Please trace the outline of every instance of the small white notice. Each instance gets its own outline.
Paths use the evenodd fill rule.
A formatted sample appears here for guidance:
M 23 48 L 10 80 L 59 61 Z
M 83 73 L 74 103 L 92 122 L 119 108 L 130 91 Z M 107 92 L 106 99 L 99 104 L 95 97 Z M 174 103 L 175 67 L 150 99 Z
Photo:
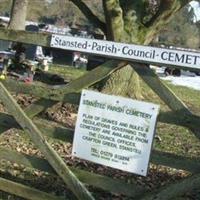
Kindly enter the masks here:
M 82 92 L 75 132 L 73 144 L 72 155 L 80 158 L 111 167 L 145 176 L 147 174 L 151 149 L 155 130 L 155 126 L 159 108 L 159 106 L 154 104 L 134 100 L 121 97 L 108 95 L 88 90 L 83 90 Z

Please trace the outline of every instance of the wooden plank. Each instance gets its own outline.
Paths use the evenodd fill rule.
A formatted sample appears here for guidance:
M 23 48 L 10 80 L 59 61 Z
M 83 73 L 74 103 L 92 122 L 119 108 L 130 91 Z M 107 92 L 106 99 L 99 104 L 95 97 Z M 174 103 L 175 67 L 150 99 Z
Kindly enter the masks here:
M 64 200 L 64 198 L 62 198 L 55 196 L 49 194 L 41 191 L 37 189 L 32 188 L 19 183 L 14 182 L 3 178 L 0 178 L 0 190 L 1 190 L 8 193 L 16 195 L 20 197 L 21 197 L 32 200 Z
M 18 93 L 31 94 L 36 97 L 45 98 L 51 100 L 57 101 L 61 101 L 64 97 L 64 94 L 58 93 L 57 88 L 55 90 L 53 86 L 48 86 L 36 83 L 30 84 L 25 84 L 25 83 L 9 79 L 6 80 L 1 82 L 3 82 L 3 83 L 9 91 Z M 69 95 L 68 94 L 65 98 L 67 102 L 74 102 L 77 98 L 73 99 L 73 94 Z
M 147 193 L 146 192 L 145 197 L 141 198 L 141 200 L 168 200 L 175 199 L 175 197 L 178 197 L 183 195 L 187 193 L 187 194 L 192 192 L 195 191 L 199 191 L 200 185 L 200 174 L 197 174 L 190 177 L 184 179 L 173 184 L 163 187 L 157 191 L 152 193 Z
M 26 93 L 31 94 L 37 97 L 44 98 L 48 99 L 47 103 L 44 101 L 37 106 L 29 109 L 27 112 L 31 113 L 33 110 L 35 115 L 39 113 L 45 109 L 48 105 L 49 104 L 53 105 L 53 101 L 61 101 L 70 103 L 74 103 L 78 104 L 79 102 L 81 89 L 88 87 L 93 84 L 106 77 L 113 72 L 118 69 L 126 65 L 126 62 L 115 61 L 111 60 L 103 64 L 86 74 L 65 86 L 60 89 L 56 87 L 47 87 L 44 85 L 40 85 L 36 84 L 28 85 L 21 82 L 17 82 L 12 80 L 8 80 L 4 81 L 4 85 L 11 91 L 19 93 Z
M 111 178 L 85 171 L 70 167 L 70 168 L 79 179 L 86 184 L 92 185 L 95 187 L 97 187 L 109 192 L 117 194 L 122 194 L 133 197 L 141 195 L 145 190 L 141 187 L 137 185 L 131 184 L 127 184 L 122 181 L 116 180 L 111 179 Z M 175 155 L 169 153 L 165 153 L 156 151 L 153 151 L 152 159 L 151 159 L 154 164 L 164 165 L 170 167 L 189 171 L 192 173 L 200 173 L 200 158 L 193 159 Z M 37 169 L 42 171 L 46 171 L 46 172 L 55 174 L 56 173 L 46 160 L 32 156 L 16 152 L 8 149 L 0 148 L 0 160 L 7 160 L 11 162 L 20 164 L 25 166 L 25 167 Z
M 162 82 L 152 69 L 150 69 L 147 65 L 143 64 L 132 63 L 131 65 L 132 67 L 148 85 L 169 107 L 170 108 L 186 122 L 186 126 L 195 134 L 196 138 L 197 136 L 200 140 L 200 136 L 199 127 L 195 126 L 200 123 L 200 117 L 198 116 L 193 115 L 187 107 L 174 93 L 166 84 Z
M 179 125 L 190 129 L 194 134 L 197 138 L 200 138 L 200 125 L 199 127 L 200 121 L 200 116 L 194 115 L 195 114 L 190 114 L 186 115 L 183 111 L 183 113 L 179 112 L 167 112 L 165 113 L 160 113 L 158 120 L 161 122 L 172 124 Z
M 155 72 L 146 65 L 142 64 L 132 63 L 134 64 L 131 64 L 132 67 L 139 75 L 148 85 L 172 110 L 178 112 L 183 112 L 186 114 L 191 114 L 191 113 L 187 107 L 175 94 L 168 86 L 161 81 Z
M 73 136 L 74 130 L 72 129 L 61 126 L 58 124 L 54 122 L 53 126 L 51 122 L 40 118 L 36 118 L 35 120 L 34 118 L 34 122 L 41 131 L 44 136 L 50 137 L 54 139 L 63 140 L 61 141 L 72 143 L 73 141 Z
M 105 78 L 115 71 L 116 70 L 122 67 L 127 63 L 125 62 L 121 62 L 112 60 L 105 63 L 94 69 L 88 73 L 77 79 L 62 87 L 61 88 L 56 86 L 48 87 L 46 85 L 38 84 L 25 84 L 21 82 L 12 80 L 8 80 L 3 81 L 4 84 L 9 91 L 11 91 L 19 93 L 24 93 L 31 94 L 37 97 L 44 98 L 56 101 L 69 102 L 74 102 L 78 104 L 79 102 L 79 96 L 80 98 L 79 92 L 84 88 L 86 88 L 92 85 Z
M 48 121 L 40 118 L 41 119 L 36 118 L 35 120 L 34 118 L 34 122 L 44 136 L 51 137 L 51 138 L 61 140 L 67 142 L 72 142 L 73 140 L 73 130 L 62 126 L 54 122 L 54 125 Z M 0 113 L 0 130 L 2 130 L 2 132 L 10 129 L 11 128 L 21 128 L 12 116 L 5 113 Z
M 142 192 L 144 192 L 144 191 L 143 187 L 141 187 L 135 184 L 128 184 L 124 182 L 119 180 L 115 180 L 111 178 L 82 170 L 71 167 L 70 168 L 73 172 L 81 181 L 85 183 L 112 193 L 119 194 L 123 194 L 129 196 L 136 196 Z M 20 164 L 25 166 L 25 167 L 37 169 L 41 171 L 47 171 L 45 172 L 56 174 L 56 173 L 46 160 L 37 157 L 15 152 L 7 149 L 0 148 L 0 160 L 7 160 L 11 162 Z
M 73 139 L 73 130 L 64 127 L 54 122 L 54 125 L 51 124 L 51 122 L 40 118 L 36 118 L 35 117 L 34 122 L 40 130 L 44 136 L 51 137 L 55 139 L 63 140 L 63 141 L 67 142 L 71 142 Z M 191 120 L 192 124 L 193 128 L 194 128 L 200 132 L 199 119 L 200 118 L 192 115 L 188 117 L 188 119 L 177 114 L 178 113 L 170 112 L 161 112 L 158 117 L 158 121 L 161 122 L 166 123 L 173 124 L 185 127 L 187 128 L 187 125 Z M 11 128 L 21 128 L 12 116 L 5 113 L 0 113 L 0 127 L 2 130 L 2 132 L 7 130 Z M 40 104 L 38 109 L 36 107 L 35 111 L 31 112 L 31 111 L 27 113 L 31 118 L 38 114 L 38 111 L 41 112 L 45 106 L 40 108 Z M 30 109 L 30 108 L 26 109 L 25 108 L 25 112 Z
M 50 104 L 54 102 L 51 101 L 61 101 L 71 103 L 79 104 L 80 94 L 81 89 L 82 89 L 91 85 L 106 77 L 113 72 L 118 69 L 126 65 L 126 62 L 122 62 L 116 61 L 111 60 L 101 65 L 93 70 L 89 73 L 86 73 L 86 74 L 60 89 L 60 90 L 55 87 L 46 87 L 43 85 L 34 85 L 36 84 L 28 85 L 21 82 L 17 82 L 12 80 L 8 80 L 4 81 L 4 85 L 11 91 L 19 93 L 26 93 L 31 94 L 37 97 L 49 99 L 46 106 L 45 100 L 44 102 L 43 100 L 43 105 L 37 106 L 29 109 L 33 110 L 28 112 L 37 111 L 38 112 L 34 112 L 34 116 L 35 115 L 41 112 L 50 102 Z
M 179 169 L 191 172 L 192 173 L 200 173 L 200 158 L 194 158 L 186 157 L 169 153 L 159 151 L 155 150 L 153 150 L 152 155 L 150 160 L 153 164 L 167 166 L 172 168 Z
M 185 157 L 178 155 L 176 155 L 169 153 L 153 150 L 151 158 L 151 163 L 158 165 L 161 165 L 177 169 L 188 171 L 192 173 L 200 173 L 200 159 L 198 158 L 191 158 Z M 19 153 L 13 151 L 8 149 L 0 148 L 0 159 L 4 159 L 9 161 L 18 163 L 30 168 L 34 168 L 39 170 L 44 171 L 51 173 L 55 173 L 55 172 L 51 166 L 50 166 L 46 160 L 31 156 Z M 84 182 L 88 184 L 91 183 L 92 185 L 92 181 L 89 180 L 89 176 L 88 179 Z M 98 185 L 95 185 L 100 183 L 95 183 L 94 182 L 95 186 L 99 187 L 103 189 L 104 186 L 97 186 Z M 69 169 L 75 169 L 73 168 L 69 167 L 71 168 Z M 78 171 L 76 175 L 78 176 Z M 106 190 L 106 186 L 104 189 Z M 83 180 L 82 178 L 81 181 Z
M 199 127 L 200 120 L 200 116 L 197 116 L 193 114 L 186 115 L 182 115 L 178 112 L 170 111 L 172 112 L 161 112 L 158 117 L 158 121 L 161 122 L 171 124 L 173 124 L 185 127 L 191 129 L 192 132 L 193 130 L 195 134 L 199 139 L 200 135 L 200 125 Z
M 85 71 L 76 69 L 72 67 L 66 67 L 57 65 L 53 65 L 52 67 L 51 65 L 49 70 L 51 73 L 55 73 L 68 78 L 68 79 L 73 80 L 78 78 L 82 75 L 86 74 L 87 72 Z M 37 115 L 41 112 L 49 107 L 50 107 L 57 103 L 56 102 L 51 100 L 45 99 L 39 99 L 39 100 L 35 102 L 31 105 L 25 109 L 26 114 L 31 118 L 32 118 Z M 79 101 L 79 97 L 78 95 L 78 100 L 74 100 L 77 102 Z
M 66 165 L 62 159 L 61 159 L 57 153 L 48 143 L 42 135 L 42 134 L 38 128 L 37 128 L 20 107 L 15 101 L 14 99 L 1 82 L 0 83 L 0 99 L 3 103 L 8 111 L 14 116 L 16 120 L 24 130 L 26 132 L 27 132 L 34 143 L 37 146 L 47 159 L 50 164 L 71 190 L 78 199 L 84 199 L 89 200 L 94 199 L 90 193 L 86 188 L 77 178 Z
M 128 63 L 124 61 L 109 60 L 111 61 L 108 61 L 103 64 L 92 70 L 86 74 L 75 80 L 74 80 L 64 87 L 59 89 L 60 92 L 66 94 L 75 93 L 79 92 L 84 88 L 86 88 L 94 84 L 107 77 L 115 71 L 123 67 Z
M 177 67 L 177 66 L 182 69 L 188 69 L 198 71 L 200 71 L 200 67 L 198 62 L 199 56 L 199 52 L 192 52 L 192 53 L 184 51 L 174 50 L 163 49 L 161 48 L 144 46 L 140 45 L 141 46 L 130 44 L 123 44 L 110 41 L 96 40 L 95 41 L 96 43 L 100 43 L 102 46 L 104 42 L 108 43 L 112 46 L 113 45 L 117 45 L 117 52 L 114 51 L 109 53 L 97 51 L 95 53 L 95 49 L 94 49 L 90 51 L 86 51 L 86 49 L 77 48 L 73 48 L 70 50 L 76 51 L 81 51 L 87 53 L 97 54 L 101 55 L 108 56 L 112 59 L 112 58 L 116 58 L 121 60 L 123 59 L 133 61 L 150 63 L 154 64 L 163 65 L 163 62 L 166 66 L 173 67 Z M 45 33 L 35 33 L 24 31 L 20 31 L 12 30 L 1 28 L 0 31 L 0 39 L 10 41 L 20 42 L 23 43 L 49 47 L 53 47 L 53 45 L 50 45 L 51 38 L 51 34 Z M 138 49 L 138 48 L 142 49 L 140 50 L 145 49 L 144 52 L 152 54 L 153 51 L 156 52 L 154 58 L 149 59 L 149 55 L 148 57 L 143 56 L 141 57 L 134 56 L 134 52 L 132 55 L 128 55 L 131 53 L 128 53 L 129 47 L 132 53 L 134 51 L 131 46 L 135 46 L 134 48 Z M 170 53 L 171 51 L 173 55 L 174 58 L 176 54 L 180 54 L 179 59 L 175 59 L 174 61 L 170 61 L 166 56 L 168 57 Z M 123 47 L 125 47 L 127 52 L 121 52 L 119 50 L 124 48 L 121 48 L 121 45 L 126 45 Z M 166 53 L 165 58 L 159 56 L 157 59 L 158 53 L 160 56 L 162 51 Z M 182 67 L 182 63 L 179 62 L 182 61 L 182 60 L 184 56 L 185 66 L 186 67 Z M 83 40 L 83 38 L 74 38 L 74 36 L 71 40 L 73 39 L 78 40 Z M 66 48 L 58 45 L 57 48 L 62 48 Z M 193 64 L 188 62 L 188 58 L 192 63 L 193 60 Z M 59 37 L 69 37 L 67 36 L 63 36 L 59 35 Z M 67 47 L 68 51 L 69 50 L 71 48 Z M 94 45 L 90 44 L 92 45 L 88 45 L 88 47 Z M 92 40 L 88 40 L 88 43 L 91 41 Z M 84 40 L 87 40 L 85 37 Z M 58 44 L 60 43 L 54 42 Z M 120 53 L 118 56 L 119 51 Z M 56 47 L 55 44 L 54 47 Z M 135 57 L 134 59 L 132 58 Z M 192 67 L 195 66 L 197 67 Z
M 31 118 L 32 118 L 37 115 L 44 110 L 45 110 L 50 107 L 54 105 L 54 104 L 58 102 L 46 99 L 40 99 L 38 100 L 26 108 L 24 109 L 26 110 L 24 110 L 28 117 Z
M 179 98 L 177 103 L 175 103 L 177 100 L 176 96 L 169 90 L 167 86 L 165 86 L 153 73 L 153 78 L 151 78 L 152 71 L 149 75 L 142 76 L 147 83 L 151 82 L 152 88 L 158 95 L 163 92 L 164 94 L 161 95 L 163 100 L 176 112 L 170 113 L 161 113 L 159 116 L 159 120 L 163 122 L 172 123 L 183 126 L 188 127 L 192 130 L 198 135 L 198 132 L 200 132 L 199 121 L 200 121 L 199 116 L 192 115 L 191 113 L 185 105 L 179 102 Z M 31 94 L 37 97 L 42 97 L 50 100 L 45 104 L 45 100 L 35 108 L 32 109 L 32 111 L 36 111 L 34 115 L 44 110 L 49 104 L 53 105 L 54 103 L 51 101 L 62 101 L 75 104 L 79 104 L 80 94 L 79 92 L 74 93 L 70 93 L 70 87 L 68 86 L 60 90 L 66 90 L 66 96 L 65 91 L 59 92 L 58 91 L 51 95 L 51 91 L 55 89 L 50 89 L 43 86 L 34 85 L 28 85 L 21 82 L 17 82 L 12 80 L 7 80 L 3 82 L 10 91 L 20 93 L 24 93 Z M 82 80 L 81 78 L 71 85 L 72 89 L 79 91 L 83 88 L 95 82 L 92 79 L 90 83 L 88 82 L 84 82 L 84 75 Z M 157 90 L 158 84 L 162 84 L 161 90 Z M 171 93 L 170 97 L 168 97 L 167 93 Z M 82 86 L 78 87 L 78 83 L 81 85 L 82 82 Z M 141 71 L 138 73 L 145 73 Z M 179 118 L 175 117 L 179 115 Z M 149 80 L 147 79 L 152 79 L 154 80 Z M 96 72 L 95 71 L 92 75 Z M 155 82 L 155 87 L 154 85 Z
M 19 42 L 27 44 L 34 44 L 34 45 L 50 47 L 51 34 L 45 33 L 41 33 L 31 32 L 20 30 L 12 30 L 8 29 L 0 28 L 0 39 L 3 40 L 11 41 L 15 42 Z

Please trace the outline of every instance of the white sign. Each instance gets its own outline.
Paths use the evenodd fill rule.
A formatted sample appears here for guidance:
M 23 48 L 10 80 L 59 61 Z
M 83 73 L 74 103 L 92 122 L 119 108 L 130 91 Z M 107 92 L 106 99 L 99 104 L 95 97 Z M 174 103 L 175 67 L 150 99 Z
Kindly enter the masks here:
M 189 68 L 195 68 L 200 69 L 200 53 L 198 52 L 186 51 L 169 49 L 138 45 L 126 44 L 114 42 L 103 40 L 90 39 L 59 35 L 52 35 L 51 42 L 50 46 L 52 47 L 69 50 L 77 51 L 94 54 L 116 58 L 145 63 L 148 63 L 161 65 L 178 66 Z
M 108 95 L 96 92 L 84 90 L 82 92 L 75 132 L 73 144 L 72 155 L 77 157 L 108 166 L 130 172 L 145 176 L 147 172 L 154 133 L 154 132 L 159 106 L 151 103 L 142 102 L 121 97 Z

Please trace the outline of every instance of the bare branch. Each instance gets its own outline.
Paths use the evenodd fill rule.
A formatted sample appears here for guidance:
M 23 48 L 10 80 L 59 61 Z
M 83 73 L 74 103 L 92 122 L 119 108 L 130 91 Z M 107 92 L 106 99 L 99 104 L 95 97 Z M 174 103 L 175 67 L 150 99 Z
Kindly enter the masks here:
M 106 19 L 106 23 L 108 32 L 107 39 L 110 40 L 120 41 L 123 40 L 124 34 L 124 27 L 123 12 L 121 7 L 120 4 L 119 0 L 103 0 L 103 6 Z
M 157 12 L 148 23 L 145 24 L 146 28 L 148 29 L 145 42 L 143 43 L 145 44 L 149 44 L 155 36 L 155 35 L 159 33 L 159 32 L 165 25 L 169 23 L 169 22 L 172 18 L 176 12 L 177 12 L 188 3 L 192 0 L 162 0 L 160 4 L 160 7 Z
M 176 1 L 168 0 L 163 0 L 160 2 L 159 9 L 158 7 L 157 11 L 153 17 L 145 24 L 143 24 L 147 27 L 149 27 L 156 23 L 158 21 L 168 17 L 176 12 L 186 5 L 186 4 L 190 2 L 192 0 L 174 0 Z
M 77 6 L 80 10 L 86 17 L 94 26 L 100 28 L 106 35 L 106 27 L 105 23 L 100 20 L 91 10 L 82 0 L 70 0 L 73 4 Z

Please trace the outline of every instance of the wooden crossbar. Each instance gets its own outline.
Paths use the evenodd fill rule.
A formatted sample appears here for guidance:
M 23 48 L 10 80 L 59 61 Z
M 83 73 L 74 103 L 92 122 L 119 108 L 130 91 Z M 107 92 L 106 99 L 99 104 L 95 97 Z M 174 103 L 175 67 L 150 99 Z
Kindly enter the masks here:
M 167 153 L 157 151 L 153 151 L 151 159 L 151 162 L 155 164 L 166 166 L 173 168 L 180 169 L 192 172 L 192 173 L 199 172 L 200 172 L 200 160 L 196 158 L 192 159 Z M 35 118 L 33 122 L 34 122 L 41 131 L 44 136 L 50 137 L 54 139 L 58 139 L 63 141 L 66 142 L 72 143 L 73 139 L 73 130 L 57 125 L 52 126 L 51 122 L 47 121 L 47 120 Z M 11 119 L 14 119 L 11 117 L 10 115 Z M 4 116 L 6 116 L 5 113 Z
M 102 189 L 109 192 L 116 194 L 121 194 L 132 197 L 140 196 L 142 194 L 147 191 L 141 186 L 138 186 L 137 183 L 128 184 L 122 181 L 118 180 L 114 180 L 111 178 L 82 170 L 70 167 L 70 169 L 83 183 L 91 185 Z M 197 159 L 193 158 L 193 159 L 175 155 L 169 153 L 165 153 L 156 151 L 153 151 L 152 159 L 153 163 L 161 165 L 165 163 L 165 165 L 173 168 L 177 168 L 184 170 L 190 171 L 192 173 L 200 173 L 200 160 L 196 158 Z M 10 150 L 2 148 L 0 148 L 0 160 L 5 160 L 25 166 L 25 167 L 32 168 L 54 174 L 56 173 L 49 163 L 45 160 L 37 157 L 28 155 Z
M 137 199 L 144 200 L 161 200 L 159 199 L 166 200 L 170 200 L 176 198 L 174 197 L 179 197 L 187 193 L 190 193 L 196 190 L 199 190 L 200 186 L 200 174 L 197 174 L 190 177 L 189 177 L 177 182 L 178 183 L 171 184 L 167 186 L 162 187 L 156 191 L 155 191 L 151 193 L 147 193 L 146 192 L 145 197 L 139 198 Z
M 51 44 L 52 36 L 51 34 L 43 33 L 36 33 L 24 31 L 20 31 L 14 30 L 5 29 L 1 28 L 0 31 L 0 39 L 3 40 L 18 42 L 24 43 L 26 44 L 30 44 L 48 47 L 52 47 L 55 46 Z M 196 71 L 200 71 L 200 70 L 198 63 L 196 68 L 191 66 L 189 68 L 187 67 L 181 67 L 179 63 L 178 66 L 170 62 L 167 62 L 165 61 L 166 62 L 166 66 L 172 67 L 178 67 L 182 69 L 188 69 Z M 156 62 L 156 59 L 154 59 L 140 60 L 138 57 L 135 61 L 140 62 L 151 62 L 155 64 L 161 65 L 161 63 L 163 64 L 164 60 L 166 60 L 166 57 L 160 64 L 160 62 Z M 111 58 L 113 57 L 119 59 L 134 61 L 135 60 L 130 58 L 126 56 L 122 58 L 119 56 L 116 57 L 116 53 L 109 56 L 109 54 L 107 53 L 106 55 L 104 52 L 103 56 L 108 56 Z M 93 53 L 94 49 L 93 51 L 87 51 L 85 52 L 85 48 L 84 50 L 79 48 L 77 49 L 72 48 L 71 50 L 78 51 L 80 51 L 87 53 Z M 193 54 L 191 53 L 189 53 L 190 55 L 189 59 L 192 59 L 194 54 L 197 54 L 193 52 Z M 137 48 L 147 48 L 149 47 L 141 46 L 137 46 Z M 60 47 L 59 45 L 54 47 L 59 48 L 63 48 L 62 44 Z M 77 38 L 72 38 L 68 40 L 70 40 L 74 39 L 77 40 Z M 196 55 L 196 59 L 200 56 Z M 58 36 L 61 37 L 66 37 L 64 36 Z M 152 47 L 152 46 L 149 50 L 149 52 Z M 99 42 L 103 42 L 103 39 L 102 41 Z M 70 50 L 69 47 L 68 50 Z M 154 49 L 158 49 L 156 48 L 154 48 Z M 98 53 L 101 54 L 101 52 Z M 115 44 L 118 46 L 116 43 Z
M 78 199 L 90 200 L 95 199 L 80 180 L 88 184 L 91 184 L 114 193 L 122 189 L 122 194 L 130 196 L 138 197 L 146 192 L 143 188 L 136 185 L 132 186 L 115 181 L 103 176 L 95 175 L 91 173 L 71 168 L 69 168 L 48 143 L 43 135 L 72 142 L 73 131 L 60 126 L 53 127 L 52 125 L 44 126 L 40 120 L 34 118 L 34 122 L 29 118 L 32 118 L 43 110 L 53 105 L 59 101 L 78 104 L 81 90 L 90 86 L 107 77 L 112 73 L 121 68 L 127 65 L 127 61 L 110 60 L 66 85 L 64 86 L 55 86 L 49 87 L 37 84 L 28 85 L 10 80 L 3 81 L 3 85 L 0 81 L 0 99 L 5 105 L 8 111 L 14 116 L 15 120 L 10 116 L 6 114 L 0 114 L 0 133 L 11 127 L 21 128 L 28 133 L 31 138 L 45 156 L 47 160 L 36 158 L 14 152 L 4 150 L 0 148 L 0 159 L 5 159 L 6 155 L 8 160 L 20 163 L 32 168 L 43 170 L 44 166 L 52 172 L 58 174 L 72 191 Z M 170 122 L 187 127 L 200 139 L 200 117 L 194 115 L 180 99 L 154 74 L 152 70 L 148 68 L 143 64 L 131 63 L 132 67 L 160 98 L 172 109 L 173 113 L 162 113 L 158 116 L 160 120 Z M 42 33 L 34 33 L 23 31 L 17 31 L 4 29 L 0 29 L 0 39 L 24 43 L 50 47 L 51 34 Z M 189 184 L 189 191 L 192 191 L 200 186 L 200 181 L 199 174 L 172 185 L 162 188 L 154 193 L 143 198 L 146 199 L 170 199 L 186 192 L 185 186 Z M 171 154 L 154 151 L 152 161 L 157 164 L 163 164 L 172 167 L 179 168 L 193 172 L 199 172 L 200 164 L 199 160 L 190 159 Z M 33 105 L 27 108 L 25 112 L 19 107 L 4 85 L 11 91 L 26 93 L 42 98 Z M 5 191 L 9 184 L 15 186 L 21 190 L 27 191 L 32 189 L 0 178 L 0 188 Z M 179 120 L 174 118 L 180 114 Z M 9 121 L 9 127 L 4 122 Z M 44 195 L 44 200 L 46 194 L 41 193 L 38 195 Z M 55 198 L 51 195 L 48 199 Z M 170 114 L 174 116 L 169 119 Z M 7 192 L 13 193 L 9 189 Z M 198 71 L 199 69 L 193 68 Z M 60 135 L 57 134 L 59 131 Z M 44 130 L 42 134 L 42 129 Z
M 18 183 L 2 178 L 0 178 L 0 190 L 7 192 L 11 194 L 13 194 L 27 199 L 34 200 L 63 200 L 65 199 L 57 196 L 54 196 L 31 187 Z
M 136 184 L 128 184 L 123 181 L 117 180 L 115 180 L 106 176 L 100 175 L 90 172 L 83 170 L 77 169 L 73 167 L 69 167 L 72 172 L 84 183 L 104 190 L 115 194 L 122 194 L 124 195 L 133 197 L 138 195 L 145 191 L 143 187 L 139 186 L 135 183 Z M 54 174 L 56 174 L 56 173 L 49 163 L 45 160 L 34 156 L 30 156 L 25 154 L 2 148 L 0 148 L 0 160 L 5 160 L 9 161 L 13 163 L 17 163 L 26 167 L 43 171 Z
M 171 109 L 178 115 L 182 118 L 185 119 L 186 125 L 195 135 L 196 137 L 200 139 L 200 134 L 199 129 L 196 125 L 194 128 L 194 122 L 196 122 L 200 123 L 200 117 L 198 116 L 193 115 L 192 113 L 187 107 L 174 93 L 166 84 L 162 82 L 152 69 L 150 69 L 147 65 L 143 64 L 143 65 L 135 63 L 130 64 L 134 70 L 138 73 L 143 80 L 143 81 L 147 83 L 150 88 L 169 106 L 170 110 Z

